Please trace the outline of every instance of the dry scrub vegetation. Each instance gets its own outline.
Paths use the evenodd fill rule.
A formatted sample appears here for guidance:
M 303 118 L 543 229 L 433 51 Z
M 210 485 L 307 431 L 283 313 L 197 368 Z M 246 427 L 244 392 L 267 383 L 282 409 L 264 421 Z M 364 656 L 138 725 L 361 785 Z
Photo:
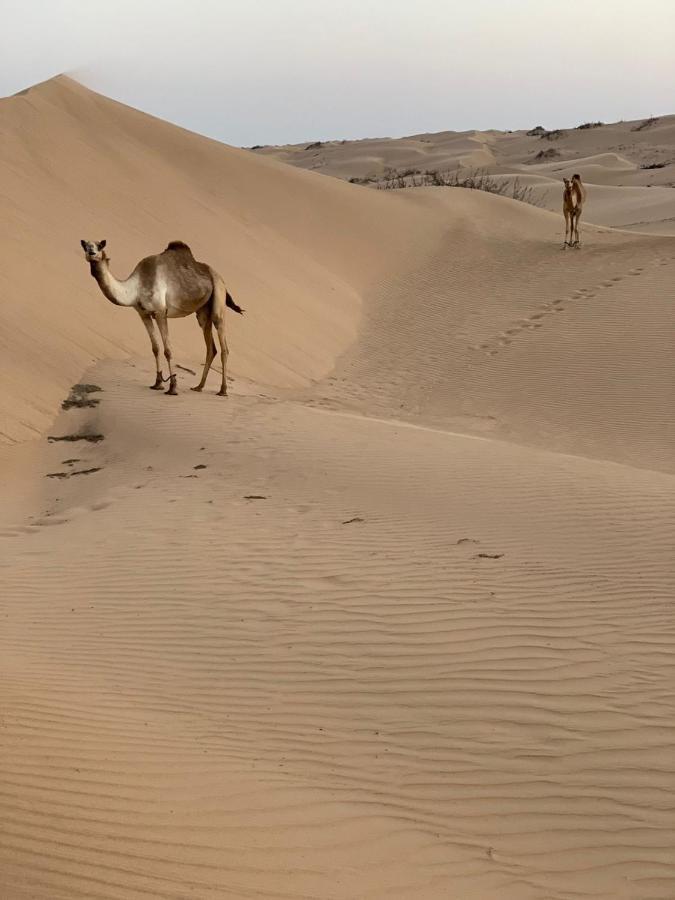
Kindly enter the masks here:
M 370 185 L 380 190 L 389 190 L 425 187 L 452 187 L 479 190 L 513 199 L 539 207 L 543 206 L 543 198 L 536 196 L 531 186 L 523 185 L 519 178 L 515 178 L 513 182 L 496 178 L 482 169 L 458 169 L 444 172 L 440 170 L 422 170 L 411 168 L 400 170 L 388 168 L 381 177 L 371 176 L 361 178 L 355 177 L 348 179 L 352 184 Z

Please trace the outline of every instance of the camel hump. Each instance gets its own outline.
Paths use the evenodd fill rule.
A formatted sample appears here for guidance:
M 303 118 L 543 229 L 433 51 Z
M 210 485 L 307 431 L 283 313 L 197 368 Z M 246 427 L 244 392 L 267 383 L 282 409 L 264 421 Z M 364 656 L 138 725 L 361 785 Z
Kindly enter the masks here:
M 172 241 L 166 246 L 166 251 L 186 251 L 191 254 L 191 250 L 189 246 L 185 243 L 181 241 Z

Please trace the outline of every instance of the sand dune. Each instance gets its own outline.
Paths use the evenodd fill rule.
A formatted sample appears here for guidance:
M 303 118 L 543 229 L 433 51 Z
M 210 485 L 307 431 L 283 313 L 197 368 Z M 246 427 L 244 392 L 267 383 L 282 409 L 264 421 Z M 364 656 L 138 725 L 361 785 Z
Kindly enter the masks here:
M 229 322 L 238 345 L 236 371 L 276 384 L 299 385 L 330 370 L 332 362 L 354 337 L 361 289 L 409 252 L 415 253 L 439 225 L 424 218 L 409 220 L 408 204 L 365 195 L 350 186 L 304 173 L 194 135 L 94 94 L 64 77 L 2 101 L 0 186 L 6 211 L 0 224 L 0 288 L 5 299 L 2 311 L 6 344 L 0 362 L 2 380 L 10 386 L 0 401 L 2 436 L 9 441 L 28 438 L 47 428 L 53 409 L 83 368 L 97 358 L 147 352 L 147 337 L 134 312 L 112 308 L 96 290 L 79 247 L 80 237 L 107 240 L 114 271 L 125 277 L 141 257 L 161 251 L 171 239 L 180 238 L 192 246 L 196 256 L 216 266 L 247 311 L 247 319 Z M 201 336 L 192 321 L 174 324 L 173 335 L 187 363 L 201 357 Z M 363 248 L 374 231 L 379 239 Z M 318 350 L 315 334 L 323 335 Z
M 586 128 L 554 130 L 544 134 L 529 134 L 525 131 L 422 134 L 398 139 L 377 139 L 362 141 L 331 141 L 281 147 L 263 147 L 255 151 L 258 155 L 277 158 L 293 165 L 346 179 L 369 179 L 373 187 L 390 171 L 453 171 L 458 168 L 479 169 L 529 185 L 534 175 L 548 179 L 547 188 L 537 188 L 533 197 L 540 206 L 560 212 L 562 178 L 578 171 L 590 187 L 587 220 L 595 224 L 639 230 L 650 233 L 675 235 L 675 115 L 658 118 Z M 643 188 L 635 192 L 607 191 L 611 188 Z
M 436 189 L 378 192 L 210 142 L 58 79 L 3 102 L 2 185 L 12 216 L 0 226 L 3 355 L 0 557 L 3 590 L 0 893 L 3 900 L 139 900 L 143 898 L 354 898 L 562 900 L 578 897 L 670 900 L 674 895 L 673 598 L 672 523 L 675 512 L 672 311 L 675 238 L 584 224 L 582 251 L 563 251 L 560 213 L 476 191 Z M 229 400 L 186 390 L 193 378 L 182 372 L 177 399 L 151 393 L 152 361 L 138 318 L 99 297 L 77 244 L 85 236 L 106 237 L 116 271 L 180 237 L 221 270 L 247 316 L 229 318 L 233 386 Z M 599 216 L 630 217 L 640 210 L 639 192 L 671 189 L 606 184 L 593 190 Z M 503 141 L 524 139 L 489 133 L 439 138 L 456 160 L 484 150 L 499 163 Z M 200 333 L 192 321 L 173 326 L 181 362 L 194 367 L 201 358 Z M 57 409 L 75 381 L 93 384 L 92 407 Z M 557 176 L 527 165 L 529 184 L 544 192 Z M 588 160 L 598 159 L 598 128 L 578 134 Z

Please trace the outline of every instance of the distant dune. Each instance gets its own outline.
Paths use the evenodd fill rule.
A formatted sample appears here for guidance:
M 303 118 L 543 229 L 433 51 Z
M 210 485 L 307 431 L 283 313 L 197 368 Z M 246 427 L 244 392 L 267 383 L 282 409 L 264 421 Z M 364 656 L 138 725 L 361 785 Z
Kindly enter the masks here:
M 675 895 L 675 750 L 672 727 L 675 474 L 672 193 L 673 167 L 639 168 L 673 152 L 674 118 L 571 131 L 551 141 L 519 132 L 452 134 L 247 151 L 229 148 L 113 102 L 61 77 L 0 102 L 0 341 L 0 492 L 1 607 L 0 896 L 3 900 L 220 900 L 225 897 L 297 900 L 568 900 L 573 897 L 671 900 Z M 79 239 L 107 239 L 113 270 L 121 276 L 177 238 L 220 271 L 246 316 L 227 316 L 233 381 L 229 399 L 218 398 L 215 373 L 201 395 L 188 390 L 197 377 L 181 369 L 178 398 L 150 391 L 155 366 L 137 314 L 110 305 L 90 276 Z M 479 191 L 433 187 L 381 191 L 347 181 L 394 168 L 460 165 L 530 187 L 538 206 Z M 580 250 L 562 251 L 561 176 L 574 168 L 590 183 Z M 202 360 L 202 334 L 192 319 L 169 323 L 180 365 L 196 371 Z M 561 155 L 540 165 L 533 157 L 550 146 Z
M 548 190 L 538 189 L 534 198 L 547 208 L 559 210 L 561 176 L 579 172 L 587 183 L 616 188 L 630 187 L 642 189 L 625 198 L 627 215 L 622 214 L 623 194 L 615 194 L 616 202 L 606 203 L 607 190 L 600 203 L 594 190 L 590 195 L 587 217 L 594 223 L 663 234 L 675 234 L 675 119 L 674 115 L 634 121 L 557 130 L 535 129 L 507 132 L 500 131 L 424 134 L 396 139 L 371 139 L 355 141 L 327 141 L 255 149 L 258 155 L 276 158 L 293 165 L 345 179 L 368 180 L 371 187 L 381 183 L 388 171 L 453 171 L 459 168 L 484 170 L 488 173 L 527 183 L 534 172 L 543 177 Z

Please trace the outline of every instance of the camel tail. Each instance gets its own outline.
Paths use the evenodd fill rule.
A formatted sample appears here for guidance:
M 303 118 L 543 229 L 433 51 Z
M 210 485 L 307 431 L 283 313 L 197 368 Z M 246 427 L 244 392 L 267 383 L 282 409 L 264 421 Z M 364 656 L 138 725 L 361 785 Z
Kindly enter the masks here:
M 236 304 L 228 290 L 226 293 L 226 306 L 238 313 L 244 315 L 244 310 L 240 306 Z

